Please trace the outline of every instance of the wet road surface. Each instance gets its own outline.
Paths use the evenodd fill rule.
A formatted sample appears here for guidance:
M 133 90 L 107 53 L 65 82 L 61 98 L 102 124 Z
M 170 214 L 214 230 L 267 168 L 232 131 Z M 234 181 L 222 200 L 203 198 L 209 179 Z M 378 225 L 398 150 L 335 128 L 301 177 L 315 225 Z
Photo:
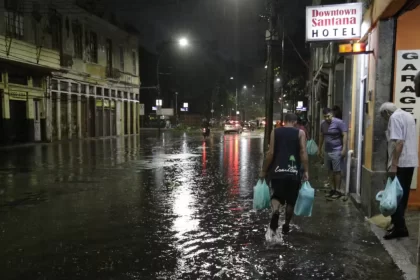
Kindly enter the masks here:
M 91 140 L 0 150 L 0 279 L 284 279 L 403 279 L 399 271 L 381 245 L 365 224 L 359 213 L 350 202 L 327 202 L 320 193 L 316 198 L 312 218 L 295 218 L 291 234 L 275 244 L 267 243 L 264 236 L 269 220 L 269 211 L 252 211 L 252 192 L 262 160 L 262 134 L 224 135 L 215 133 L 205 142 L 197 135 L 165 133 L 159 141 L 151 131 L 138 138 Z M 311 184 L 316 188 L 319 183 L 312 179 Z M 309 174 L 316 179 L 319 174 Z

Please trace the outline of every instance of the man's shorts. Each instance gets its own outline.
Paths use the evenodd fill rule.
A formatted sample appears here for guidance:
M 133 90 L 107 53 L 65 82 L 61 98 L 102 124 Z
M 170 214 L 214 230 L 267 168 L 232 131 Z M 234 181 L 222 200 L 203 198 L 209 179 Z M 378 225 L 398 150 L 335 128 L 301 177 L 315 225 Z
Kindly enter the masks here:
M 324 158 L 324 163 L 326 167 L 329 170 L 335 172 L 341 172 L 342 167 L 341 169 L 342 162 L 341 151 L 336 151 L 332 152 L 326 152 Z
M 298 197 L 300 186 L 300 181 L 296 180 L 296 178 L 291 178 L 285 177 L 287 178 L 277 179 L 272 179 L 271 182 L 271 186 L 273 190 L 272 200 L 273 199 L 279 200 L 281 204 L 282 204 L 286 203 L 293 206 L 295 205 Z

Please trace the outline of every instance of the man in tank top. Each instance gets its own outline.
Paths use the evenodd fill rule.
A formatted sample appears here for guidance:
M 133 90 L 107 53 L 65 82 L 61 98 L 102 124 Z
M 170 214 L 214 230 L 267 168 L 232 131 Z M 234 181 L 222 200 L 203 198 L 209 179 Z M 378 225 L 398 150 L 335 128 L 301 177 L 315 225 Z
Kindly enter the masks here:
M 306 149 L 306 137 L 305 132 L 296 128 L 297 118 L 295 114 L 288 113 L 285 117 L 285 125 L 272 131 L 269 150 L 267 154 L 260 174 L 260 178 L 267 178 L 267 172 L 270 171 L 271 184 L 273 191 L 273 195 L 271 200 L 272 210 L 272 216 L 270 224 L 270 228 L 275 232 L 279 225 L 279 212 L 281 205 L 287 204 L 285 222 L 282 228 L 282 233 L 287 234 L 290 229 L 290 222 L 293 216 L 294 208 L 298 195 L 302 180 L 306 181 L 309 177 L 308 172 L 308 157 Z M 303 171 L 301 168 L 303 165 Z

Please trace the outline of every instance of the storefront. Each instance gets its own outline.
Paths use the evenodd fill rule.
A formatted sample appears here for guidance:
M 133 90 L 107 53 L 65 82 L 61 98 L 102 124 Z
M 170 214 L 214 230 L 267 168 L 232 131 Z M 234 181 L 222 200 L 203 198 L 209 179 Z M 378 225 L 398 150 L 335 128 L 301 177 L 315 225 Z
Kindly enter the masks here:
M 362 26 L 362 37 L 360 41 L 366 44 L 366 53 L 354 56 L 351 124 L 353 129 L 349 133 L 350 148 L 354 151 L 355 162 L 351 178 L 351 189 L 367 216 L 378 214 L 379 210 L 375 197 L 378 191 L 384 189 L 384 180 L 386 176 L 387 150 L 387 141 L 385 135 L 387 125 L 379 113 L 379 107 L 385 102 L 393 101 L 397 106 L 413 113 L 416 118 L 420 118 L 420 109 L 417 105 L 418 101 L 415 97 L 413 80 L 415 75 L 420 69 L 420 64 L 417 60 L 420 55 L 420 39 L 416 31 L 420 25 L 420 8 L 411 5 L 416 1 L 394 0 L 387 1 L 373 1 L 368 9 L 364 13 L 364 18 Z M 420 207 L 420 194 L 417 190 L 419 179 L 416 174 L 413 179 L 412 192 L 409 203 L 409 207 Z
M 420 38 L 419 34 L 420 22 L 420 7 L 418 6 L 413 9 L 406 11 L 400 15 L 396 21 L 395 63 L 394 66 L 394 81 L 393 100 L 398 107 L 412 113 L 416 120 L 417 126 L 417 134 L 420 136 L 420 99 L 415 96 L 414 87 L 414 77 L 420 70 Z M 409 207 L 416 208 L 420 208 L 420 178 L 416 169 L 413 179 L 409 203 Z M 420 137 L 419 138 L 419 147 L 420 145 Z
M 70 139 L 92 137 L 106 137 L 133 134 L 137 134 L 138 118 L 133 118 L 136 111 L 138 100 L 135 99 L 135 94 L 129 90 L 122 90 L 118 87 L 109 84 L 105 85 L 101 85 L 72 79 L 62 79 L 57 77 L 52 79 L 51 83 L 52 121 L 52 130 L 53 140 Z
M 0 88 L 1 94 L 1 129 L 2 134 L 1 141 L 4 144 L 38 142 L 46 140 L 46 125 L 45 102 L 45 77 L 37 77 L 29 76 L 12 71 L 3 70 L 2 74 L 3 80 L 2 87 Z

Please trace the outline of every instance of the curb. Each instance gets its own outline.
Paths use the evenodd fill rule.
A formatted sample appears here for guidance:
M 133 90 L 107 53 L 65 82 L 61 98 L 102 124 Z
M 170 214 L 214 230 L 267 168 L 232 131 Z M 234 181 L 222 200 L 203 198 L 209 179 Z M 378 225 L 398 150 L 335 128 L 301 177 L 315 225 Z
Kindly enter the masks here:
M 417 267 L 411 262 L 410 257 L 410 253 L 400 244 L 401 240 L 388 240 L 385 242 L 384 238 L 383 240 L 384 231 L 375 225 L 368 222 L 370 226 L 371 231 L 375 234 L 380 242 L 391 257 L 399 269 L 403 272 L 403 276 L 405 280 L 417 280 Z M 366 222 L 367 220 L 366 216 L 365 218 Z

